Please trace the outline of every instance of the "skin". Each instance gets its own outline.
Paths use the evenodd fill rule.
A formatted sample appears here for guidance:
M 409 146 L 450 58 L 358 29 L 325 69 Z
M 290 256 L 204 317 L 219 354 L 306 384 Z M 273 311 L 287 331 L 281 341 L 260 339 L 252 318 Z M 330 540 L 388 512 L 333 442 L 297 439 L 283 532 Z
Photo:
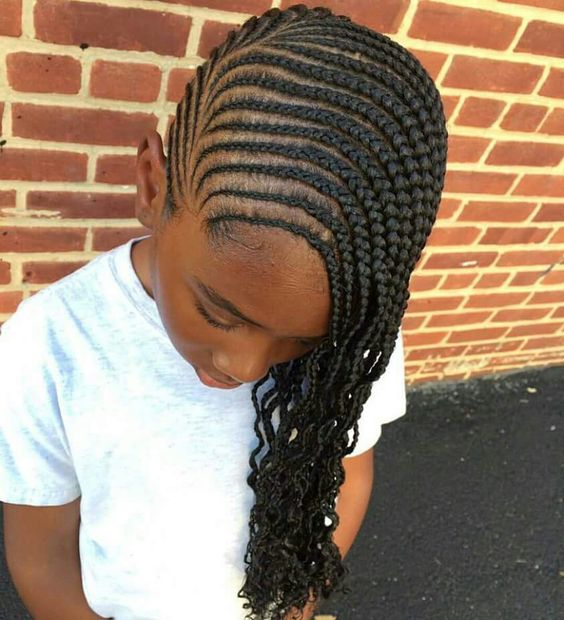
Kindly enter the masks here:
M 213 378 L 230 383 L 255 382 L 266 375 L 271 366 L 300 357 L 312 349 L 328 335 L 331 315 L 331 303 L 328 278 L 322 257 L 302 238 L 297 238 L 288 231 L 240 224 L 240 242 L 229 240 L 218 250 L 210 247 L 205 232 L 199 229 L 208 207 L 214 203 L 212 198 L 203 210 L 176 203 L 182 210 L 183 216 L 162 227 L 159 222 L 165 203 L 167 186 L 166 163 L 161 136 L 154 130 L 143 137 L 138 148 L 136 169 L 137 179 L 136 214 L 140 223 L 151 230 L 151 236 L 134 244 L 132 251 L 133 266 L 145 290 L 156 302 L 163 324 L 174 347 L 196 370 L 201 369 Z M 246 323 L 214 305 L 196 288 L 195 277 L 212 287 L 263 328 Z M 215 321 L 235 328 L 228 331 L 210 325 L 195 306 L 198 299 Z M 180 200 L 174 188 L 175 201 Z M 302 341 L 316 338 L 313 343 Z

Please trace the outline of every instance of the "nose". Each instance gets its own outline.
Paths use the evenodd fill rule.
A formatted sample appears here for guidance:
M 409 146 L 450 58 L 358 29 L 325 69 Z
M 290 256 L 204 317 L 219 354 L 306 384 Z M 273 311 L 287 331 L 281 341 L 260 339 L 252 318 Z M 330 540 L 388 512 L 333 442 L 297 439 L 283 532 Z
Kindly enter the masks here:
M 269 343 L 265 340 L 260 342 L 256 339 L 252 341 L 247 341 L 245 345 L 237 346 L 237 344 L 230 350 L 223 349 L 212 354 L 212 358 L 214 366 L 218 371 L 234 382 L 247 383 L 256 382 L 267 374 L 271 366 L 275 363 L 272 357 L 272 342 Z

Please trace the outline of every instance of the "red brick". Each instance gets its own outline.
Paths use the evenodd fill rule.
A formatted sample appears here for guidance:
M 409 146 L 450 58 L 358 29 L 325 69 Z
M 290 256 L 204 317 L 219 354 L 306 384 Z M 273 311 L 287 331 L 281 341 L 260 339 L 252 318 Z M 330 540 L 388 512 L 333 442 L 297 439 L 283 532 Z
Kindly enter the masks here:
M 527 303 L 530 305 L 537 304 L 549 304 L 564 303 L 564 290 L 552 290 L 550 291 L 542 291 L 535 293 Z
M 14 313 L 19 305 L 23 299 L 23 293 L 20 291 L 8 291 L 4 292 L 0 292 L 0 313 Z
M 16 37 L 20 37 L 22 33 L 21 23 L 22 13 L 21 0 L 2 0 L 2 8 L 0 11 L 0 35 Z
M 461 204 L 461 200 L 443 197 L 441 199 L 441 200 L 437 214 L 437 220 L 446 220 L 452 218 L 460 206 Z
M 435 252 L 428 257 L 428 259 L 421 269 L 438 269 L 461 268 L 467 266 L 474 268 L 487 267 L 494 263 L 498 255 L 498 252 L 447 252 L 443 253 Z M 466 263 L 472 263 L 470 266 Z
M 0 284 L 9 284 L 11 281 L 11 264 L 6 261 L 0 259 Z
M 103 183 L 127 185 L 136 185 L 136 156 L 130 155 L 100 155 L 96 161 L 95 182 Z
M 528 271 L 515 274 L 513 278 L 509 284 L 509 286 L 530 286 L 536 284 L 543 272 L 541 271 Z
M 502 338 L 507 330 L 504 326 L 500 328 L 481 328 L 455 331 L 451 333 L 447 341 L 449 343 L 473 342 L 483 340 L 490 340 Z
M 535 105 L 520 103 L 513 103 L 500 123 L 500 127 L 507 130 L 514 131 L 532 132 L 536 130 L 549 109 L 545 106 Z
M 443 341 L 448 332 L 429 332 L 409 333 L 403 335 L 405 349 L 434 344 L 438 344 Z
M 555 231 L 553 235 L 548 239 L 548 243 L 551 244 L 560 244 L 564 243 L 564 226 L 556 231 Z
M 532 20 L 527 26 L 520 39 L 514 49 L 515 52 L 523 52 L 549 56 L 554 56 L 560 58 L 564 56 L 564 25 L 538 20 Z
M 4 102 L 0 102 L 0 138 L 2 134 L 2 127 L 4 108 Z M 1 150 L 0 152 L 1 154 Z
M 411 52 L 420 62 L 433 80 L 436 80 L 440 71 L 448 58 L 448 54 L 425 50 L 416 49 L 409 46 L 405 46 L 407 50 Z M 458 101 L 459 97 L 456 96 L 440 95 L 445 109 L 445 115 L 447 119 L 449 116 L 448 112 L 452 112 L 453 109 Z
M 523 93 L 531 93 L 535 87 L 543 71 L 543 67 L 527 63 L 511 62 L 506 61 L 457 55 L 453 59 L 447 74 L 442 82 L 442 86 L 487 91 Z
M 564 270 L 553 269 L 542 277 L 542 283 L 546 285 L 564 284 Z
M 135 194 L 129 193 L 77 192 L 49 191 L 32 191 L 27 192 L 27 211 L 40 210 L 50 211 L 66 219 L 101 218 L 107 219 L 114 218 L 135 218 Z
M 42 181 L 86 181 L 87 163 L 88 156 L 86 154 L 38 149 L 11 148 L 5 149 L 1 156 L 3 161 L 0 170 L 0 179 L 9 180 Z
M 499 287 L 506 281 L 510 274 L 508 273 L 489 273 L 481 276 L 474 286 L 474 288 L 488 288 Z
M 90 79 L 90 96 L 111 99 L 145 102 L 151 102 L 156 100 L 159 94 L 162 74 L 161 69 L 157 66 L 145 63 L 133 63 L 113 62 L 101 60 L 97 60 L 93 63 Z
M 330 9 L 336 14 L 345 14 L 353 21 L 367 26 L 379 32 L 384 32 L 392 34 L 397 31 L 409 6 L 409 0 L 388 0 L 379 3 L 377 11 L 375 9 L 373 0 L 356 0 L 352 2 L 345 2 L 341 0 L 303 0 L 303 4 L 311 8 L 322 5 Z M 281 0 L 281 10 L 296 4 L 295 0 Z M 206 6 L 209 6 L 209 0 L 206 0 Z
M 557 166 L 560 162 L 564 154 L 564 146 L 556 144 L 548 144 L 535 142 L 503 141 L 497 141 L 493 149 L 486 160 L 486 164 L 499 165 L 547 166 Z
M 22 282 L 26 283 L 51 284 L 70 274 L 86 264 L 89 261 L 73 262 L 60 262 L 33 261 L 22 263 Z
M 549 74 L 539 91 L 540 95 L 551 97 L 564 98 L 564 69 L 562 69 L 551 67 Z
M 408 352 L 406 359 L 411 361 L 441 358 L 451 358 L 461 357 L 465 350 L 466 346 L 451 346 L 449 347 L 436 347 L 425 349 L 426 348 L 416 349 Z
M 499 258 L 495 266 L 508 266 L 531 265 L 547 264 L 557 262 L 561 256 L 561 252 L 556 251 L 530 250 L 518 250 L 520 251 L 507 252 L 501 253 Z
M 487 321 L 491 314 L 491 312 L 459 312 L 454 314 L 437 314 L 430 316 L 427 325 L 429 327 L 444 327 L 451 326 L 468 325 L 473 323 L 482 324 Z
M 476 201 L 471 201 L 466 204 L 457 218 L 458 222 L 467 221 L 473 221 L 482 222 L 487 221 L 518 222 L 527 220 L 536 207 L 536 203 L 514 202 Z
M 238 30 L 240 24 L 219 22 L 210 20 L 206 20 L 202 26 L 197 53 L 201 58 L 208 59 L 213 49 L 220 46 L 227 37 L 229 32 Z
M 457 309 L 464 298 L 461 296 L 451 297 L 435 297 L 415 298 L 411 297 L 408 302 L 407 312 L 411 313 L 424 312 L 428 313 L 437 311 Z
M 174 68 L 169 72 L 166 94 L 167 101 L 180 102 L 183 97 L 184 97 L 186 86 L 192 80 L 196 73 L 195 69 Z
M 447 121 L 449 120 L 460 98 L 461 97 L 455 96 L 441 95 L 443 106 L 443 110 Z
M 564 202 L 557 203 L 549 202 L 544 202 L 538 212 L 533 219 L 533 222 L 564 222 Z
M 515 337 L 531 335 L 546 334 L 553 334 L 559 330 L 562 324 L 556 322 L 541 324 L 538 323 L 526 325 L 521 325 L 515 326 L 508 332 L 507 337 Z
M 504 322 L 515 323 L 525 321 L 537 321 L 546 317 L 550 313 L 550 308 L 534 308 L 522 307 L 524 308 L 507 309 L 501 310 L 495 313 L 493 317 L 489 320 L 492 322 Z
M 488 343 L 470 346 L 465 353 L 466 356 L 477 355 L 482 355 L 497 352 L 515 351 L 522 345 L 523 341 L 509 341 L 507 342 Z
M 564 176 L 542 174 L 534 175 L 526 174 L 520 181 L 517 186 L 512 192 L 513 195 L 520 195 L 550 197 L 557 197 L 564 196 Z
M 557 108 L 552 111 L 542 125 L 538 131 L 541 133 L 545 133 L 549 134 L 558 135 L 564 134 L 564 108 Z
M 408 33 L 410 37 L 433 41 L 439 41 L 467 46 L 503 50 L 507 49 L 522 22 L 521 18 L 502 14 L 491 11 L 463 7 L 422 0 L 419 4 Z
M 409 285 L 409 289 L 411 293 L 418 291 L 431 290 L 436 288 L 441 278 L 440 276 L 425 276 L 417 274 L 413 274 L 410 279 Z
M 494 308 L 519 304 L 525 300 L 529 293 L 528 292 L 518 293 L 498 293 L 490 292 L 486 294 L 475 294 L 468 298 L 464 307 L 465 308 Z
M 444 192 L 465 194 L 470 193 L 505 194 L 514 182 L 517 175 L 493 172 L 447 170 L 445 178 Z
M 271 0 L 213 0 L 213 9 L 255 14 L 260 15 L 270 8 L 271 4 Z M 170 4 L 179 4 L 189 6 L 195 6 L 208 8 L 212 8 L 212 3 L 208 0 L 159 0 L 162 2 L 167 2 Z
M 69 56 L 56 55 L 52 54 L 32 53 L 23 51 L 7 54 L 6 59 L 8 84 L 16 91 L 29 92 L 77 94 L 81 86 L 81 65 L 79 61 Z
M 533 6 L 541 8 L 560 10 L 562 9 L 562 0 L 497 0 L 500 2 Z
M 440 289 L 442 290 L 463 289 L 469 287 L 472 283 L 476 277 L 476 274 L 449 274 Z
M 552 318 L 564 318 L 564 306 L 561 307 L 558 308 L 557 307 L 551 317 Z
M 108 251 L 126 242 L 130 239 L 136 237 L 151 234 L 151 230 L 140 225 L 135 227 L 113 228 L 93 228 L 93 234 L 92 247 L 93 251 Z
M 158 119 L 155 115 L 138 112 L 128 112 L 32 104 L 28 103 L 13 103 L 12 110 L 13 135 L 38 140 L 45 140 L 76 143 L 133 146 L 137 146 L 141 136 L 151 130 L 156 130 Z
M 51 252 L 84 250 L 87 228 L 40 227 L 28 228 L 24 227 L 2 226 L 0 230 L 0 252 Z
M 497 119 L 507 104 L 503 101 L 470 96 L 464 102 L 455 120 L 456 125 L 461 125 L 479 127 L 490 127 Z
M 484 236 L 479 241 L 479 245 L 496 244 L 523 244 L 527 243 L 531 244 L 538 243 L 543 243 L 551 233 L 551 230 L 545 228 L 527 227 L 516 227 L 512 228 L 506 227 L 488 227 L 485 232 Z
M 532 338 L 528 340 L 526 344 L 522 348 L 522 350 L 541 349 L 557 348 L 561 348 L 564 344 L 564 335 L 560 335 L 562 336 Z
M 449 135 L 448 142 L 448 146 L 447 165 L 456 162 L 477 162 L 480 158 L 492 140 L 485 138 L 453 135 Z
M 3 208 L 14 208 L 16 205 L 16 190 L 0 190 L 0 215 L 2 215 L 1 210 Z
M 479 227 L 465 226 L 452 227 L 444 226 L 434 226 L 427 242 L 427 247 L 432 246 L 451 246 L 470 245 L 483 233 Z
M 39 40 L 58 44 L 79 46 L 84 43 L 91 47 L 98 47 L 122 50 L 148 51 L 163 55 L 185 57 L 187 41 L 192 19 L 187 16 L 170 13 L 159 10 L 147 10 L 129 7 L 112 7 L 92 2 L 75 2 L 71 0 L 35 0 L 34 12 L 35 37 Z
M 426 317 L 418 316 L 417 317 L 404 315 L 402 322 L 402 330 L 406 331 L 411 330 L 415 330 L 421 328 L 422 325 Z

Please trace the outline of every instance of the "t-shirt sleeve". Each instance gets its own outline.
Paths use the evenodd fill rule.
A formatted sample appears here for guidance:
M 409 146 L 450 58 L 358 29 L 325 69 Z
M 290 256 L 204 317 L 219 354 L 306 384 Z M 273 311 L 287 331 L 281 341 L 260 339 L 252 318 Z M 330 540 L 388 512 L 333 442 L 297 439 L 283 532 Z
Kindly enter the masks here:
M 41 506 L 65 504 L 80 496 L 80 489 L 74 468 L 58 404 L 56 385 L 49 360 L 46 332 L 42 327 L 37 311 L 37 304 L 29 304 L 34 298 L 30 298 L 20 304 L 17 311 L 2 326 L 0 333 L 0 501 L 11 503 Z
M 372 448 L 380 438 L 382 431 L 382 424 L 390 422 L 406 414 L 406 396 L 403 339 L 402 332 L 400 327 L 395 346 L 386 369 L 379 379 L 372 384 L 371 393 L 364 406 L 359 421 L 359 432 L 358 441 L 353 452 L 349 454 L 344 458 L 354 457 Z M 354 432 L 352 428 L 349 432 L 349 447 L 354 439 Z

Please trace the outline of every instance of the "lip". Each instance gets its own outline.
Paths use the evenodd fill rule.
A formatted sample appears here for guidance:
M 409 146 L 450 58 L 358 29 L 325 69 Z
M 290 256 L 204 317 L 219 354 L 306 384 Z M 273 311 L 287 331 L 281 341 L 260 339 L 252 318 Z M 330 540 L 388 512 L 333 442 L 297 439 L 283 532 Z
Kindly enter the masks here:
M 222 382 L 218 381 L 212 377 L 204 371 L 199 368 L 195 370 L 201 382 L 209 387 L 212 387 L 224 389 L 232 389 L 240 386 L 242 383 L 229 384 Z

